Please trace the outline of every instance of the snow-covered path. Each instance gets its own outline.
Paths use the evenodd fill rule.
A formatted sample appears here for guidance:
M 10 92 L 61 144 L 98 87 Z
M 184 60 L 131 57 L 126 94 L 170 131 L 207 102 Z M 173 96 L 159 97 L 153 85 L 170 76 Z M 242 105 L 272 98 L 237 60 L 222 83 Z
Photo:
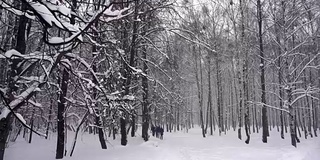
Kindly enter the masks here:
M 197 131 L 193 130 L 188 134 L 169 134 L 166 139 L 158 145 L 163 148 L 167 148 L 170 152 L 175 151 L 173 152 L 180 155 L 182 160 L 252 160 L 320 160 L 320 138 L 306 139 L 301 139 L 302 143 L 298 144 L 298 148 L 295 148 L 290 145 L 289 134 L 285 140 L 281 140 L 277 132 L 271 132 L 271 138 L 269 138 L 269 143 L 265 144 L 261 142 L 261 134 L 253 134 L 251 138 L 250 144 L 246 144 L 242 141 L 238 140 L 235 132 L 231 132 L 227 135 L 217 136 L 209 136 L 206 138 L 202 138 Z
M 236 132 L 231 131 L 226 135 L 220 135 L 208 136 L 202 139 L 201 133 L 199 129 L 193 129 L 186 133 L 181 132 L 171 133 L 165 133 L 165 140 L 160 140 L 152 136 L 148 142 L 143 142 L 140 136 L 132 138 L 130 136 L 128 145 L 124 147 L 119 144 L 119 137 L 116 141 L 110 140 L 107 150 L 100 150 L 97 136 L 84 134 L 80 137 L 73 157 L 67 157 L 64 159 L 77 160 L 102 160 L 106 159 L 111 160 L 320 160 L 320 138 L 306 139 L 301 139 L 301 142 L 296 149 L 290 145 L 289 135 L 286 135 L 286 140 L 281 140 L 278 132 L 272 132 L 267 144 L 261 143 L 261 134 L 252 134 L 250 144 L 248 145 L 237 139 Z M 10 145 L 6 152 L 5 156 L 5 160 L 53 160 L 55 155 L 55 139 L 47 140 L 36 138 L 32 144 L 28 144 L 21 138 L 15 143 Z

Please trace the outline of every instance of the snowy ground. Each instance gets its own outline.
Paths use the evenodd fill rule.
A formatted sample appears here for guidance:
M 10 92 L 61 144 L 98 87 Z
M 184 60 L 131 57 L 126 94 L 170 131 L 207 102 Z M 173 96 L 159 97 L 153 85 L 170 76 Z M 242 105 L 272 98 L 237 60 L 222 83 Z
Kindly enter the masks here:
M 163 141 L 153 137 L 147 142 L 144 143 L 138 132 L 138 136 L 133 138 L 129 137 L 128 141 L 128 145 L 124 147 L 120 145 L 119 139 L 109 141 L 107 150 L 100 149 L 97 135 L 80 134 L 78 141 L 73 157 L 66 156 L 64 159 L 70 160 L 153 160 L 320 160 L 320 138 L 310 138 L 306 140 L 301 138 L 301 142 L 296 149 L 290 145 L 289 134 L 284 141 L 280 139 L 279 133 L 272 131 L 266 145 L 261 142 L 261 134 L 252 134 L 251 141 L 249 145 L 237 139 L 236 132 L 230 131 L 225 135 L 220 136 L 216 135 L 202 138 L 200 129 L 193 129 L 186 133 L 181 132 L 171 133 L 165 133 Z M 15 143 L 11 143 L 5 154 L 5 160 L 54 160 L 56 141 L 52 136 L 51 140 L 46 140 L 35 136 L 32 144 L 28 144 L 23 138 L 19 138 Z M 67 140 L 71 140 L 74 136 L 70 136 Z

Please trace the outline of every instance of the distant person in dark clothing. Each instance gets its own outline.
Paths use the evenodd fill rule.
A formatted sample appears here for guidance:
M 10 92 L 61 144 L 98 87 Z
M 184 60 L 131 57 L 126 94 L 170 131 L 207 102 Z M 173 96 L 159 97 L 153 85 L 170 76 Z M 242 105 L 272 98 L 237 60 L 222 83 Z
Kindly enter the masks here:
M 160 131 L 160 138 L 162 141 L 163 138 L 164 130 L 161 126 Z
M 152 136 L 155 136 L 155 128 L 152 124 L 151 130 L 152 132 Z
M 157 126 L 155 130 L 156 130 L 156 137 L 159 138 L 160 136 L 160 126 Z

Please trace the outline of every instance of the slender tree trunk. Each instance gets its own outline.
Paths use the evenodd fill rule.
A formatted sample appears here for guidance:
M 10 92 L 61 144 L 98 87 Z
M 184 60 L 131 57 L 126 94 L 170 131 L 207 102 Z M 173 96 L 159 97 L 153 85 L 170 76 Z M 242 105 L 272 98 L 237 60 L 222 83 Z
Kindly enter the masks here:
M 65 137 L 64 132 L 65 126 L 64 128 L 65 121 L 64 117 L 66 100 L 65 98 L 67 95 L 67 91 L 69 76 L 69 72 L 64 68 L 63 70 L 61 84 L 61 90 L 59 94 L 58 108 L 57 119 L 58 123 L 57 121 L 57 142 L 56 155 L 56 159 L 62 159 L 64 155 L 64 149 Z
M 127 140 L 126 127 L 126 122 L 124 121 L 126 121 L 124 117 L 121 117 L 120 120 L 120 128 L 121 132 L 120 130 L 121 134 L 121 145 L 126 145 L 127 144 Z
M 288 97 L 288 106 L 290 114 L 289 117 L 290 117 L 289 121 L 290 119 L 290 129 L 291 143 L 295 148 L 296 146 L 296 135 L 295 120 L 295 112 L 293 106 L 291 105 L 292 99 L 292 93 L 291 88 L 286 88 L 286 90 Z
M 102 149 L 107 149 L 107 146 L 105 141 L 104 132 L 104 128 L 101 111 L 102 110 L 99 105 L 95 102 L 94 101 L 95 115 L 95 123 L 96 127 L 94 127 L 94 133 L 98 132 L 99 141 Z M 96 63 L 95 64 L 98 54 L 98 47 L 95 45 L 93 45 L 92 48 L 92 56 L 93 60 L 92 69 L 95 73 L 98 71 Z M 93 35 L 94 35 L 93 39 L 96 41 L 101 41 L 98 39 L 99 35 L 96 31 L 97 30 L 93 30 Z M 95 101 L 98 97 L 97 89 L 93 88 L 93 98 Z M 77 0 L 72 0 L 73 4 L 73 8 L 77 8 Z M 100 0 L 97 5 L 96 5 L 94 9 L 95 11 L 100 9 Z M 99 26 L 98 22 L 95 22 L 94 24 L 95 28 L 99 28 Z M 98 84 L 97 80 L 93 78 L 94 79 L 93 82 L 95 85 L 99 85 Z M 72 21 L 74 21 L 74 17 L 73 16 Z
M 136 125 L 136 120 L 135 111 L 132 111 L 132 115 L 130 116 L 132 116 L 131 125 L 131 137 L 135 137 Z
M 149 137 L 148 133 L 149 127 L 149 110 L 148 105 L 149 107 L 148 94 L 148 80 L 146 76 L 145 76 L 143 76 L 142 79 L 143 98 L 142 105 L 142 138 L 146 141 L 148 141 Z M 143 62 L 143 73 L 146 75 L 147 75 L 148 70 L 148 66 L 147 66 L 146 62 Z M 145 48 L 144 47 L 142 55 L 142 59 L 147 59 L 147 52 Z
M 194 53 L 195 61 L 196 64 L 195 65 L 196 85 L 197 83 L 198 97 L 199 108 L 200 116 L 200 123 L 202 131 L 202 136 L 205 137 L 206 137 L 205 132 L 203 116 L 203 106 L 202 102 L 203 98 L 202 89 L 202 84 L 201 82 L 202 74 L 200 74 L 200 78 L 198 74 L 198 70 L 201 72 L 199 73 L 203 72 L 200 70 L 202 69 L 201 66 L 201 58 L 200 61 L 200 68 L 199 70 L 198 68 L 198 56 L 196 54 L 198 53 Z M 196 52 L 195 47 L 193 47 L 193 51 Z M 200 55 L 200 52 L 199 53 Z
M 320 118 L 319 120 L 320 112 L 320 108 L 319 110 L 320 102 L 319 100 L 317 103 L 317 106 L 314 108 L 316 108 L 315 113 L 315 119 L 316 117 L 315 122 L 316 122 L 315 125 L 315 129 L 314 127 L 315 131 L 318 129 L 320 130 L 320 124 L 319 126 L 320 120 L 319 122 Z M 320 88 L 320 78 L 319 79 L 318 77 L 318 79 L 317 83 L 319 88 Z M 318 69 L 317 76 L 320 77 L 320 69 L 319 71 Z M 320 93 L 318 93 L 318 97 L 320 100 Z
M 286 84 L 285 89 L 287 96 L 287 102 L 285 105 L 288 107 L 289 111 L 289 123 L 290 129 L 291 143 L 295 148 L 296 146 L 297 141 L 296 130 L 296 112 L 294 108 L 291 103 L 292 103 L 293 95 L 292 91 L 293 85 L 292 87 L 292 82 L 290 74 L 290 68 L 288 61 L 290 60 L 286 59 L 285 61 L 286 75 Z
M 255 106 L 256 108 L 255 104 L 252 104 L 252 109 L 251 113 L 252 113 L 251 119 L 252 123 L 252 130 L 254 134 L 256 132 L 256 128 L 255 125 L 256 127 L 255 119 L 255 115 L 256 117 L 255 112 L 255 108 L 256 110 Z M 254 81 L 252 81 L 252 88 L 253 94 L 251 94 L 251 98 L 254 102 L 255 97 L 254 99 L 255 96 L 254 93 L 255 92 L 254 89 L 255 89 L 254 84 L 255 86 Z
M 207 119 L 209 119 L 210 131 L 210 135 L 213 135 L 213 117 L 212 113 L 213 115 L 212 102 L 212 96 L 211 81 L 211 58 L 209 54 L 208 61 L 208 89 L 209 87 L 208 92 L 208 99 L 209 115 L 206 116 L 210 117 Z
M 306 97 L 308 101 L 307 101 L 309 109 L 308 107 L 308 109 L 309 115 L 308 113 L 309 117 L 308 130 L 311 137 L 312 139 L 313 137 L 312 130 L 313 122 L 314 124 L 313 120 L 314 120 L 313 116 L 314 100 L 310 97 L 308 96 Z M 313 75 L 312 77 L 312 72 L 309 68 L 309 84 L 312 85 Z M 309 61 L 311 60 L 309 57 Z
M 136 50 L 136 46 L 138 34 L 138 12 L 139 0 L 136 0 L 135 2 L 134 13 L 133 30 L 131 42 L 129 59 L 129 63 L 130 67 L 128 66 L 126 66 L 126 73 L 125 88 L 124 95 L 129 95 L 130 91 L 130 87 L 132 79 L 132 74 L 130 66 L 131 67 L 135 67 L 134 65 Z M 120 118 L 121 137 L 121 145 L 127 145 L 127 141 L 126 126 L 127 121 L 126 121 L 123 116 L 122 118 Z
M 241 141 L 242 137 L 241 131 L 242 127 L 242 123 L 243 123 L 242 121 L 243 105 L 242 106 L 243 102 L 242 92 L 241 85 L 242 87 L 241 82 L 241 78 L 238 78 L 240 79 L 238 80 L 239 84 L 238 88 L 239 94 L 239 103 L 238 108 L 239 112 L 238 115 L 239 123 L 237 124 L 239 124 L 238 128 L 239 126 L 238 131 L 238 137 Z M 240 74 L 239 72 L 238 75 L 240 77 Z
M 283 109 L 283 96 L 282 81 L 282 77 L 281 62 L 281 57 L 279 56 L 278 62 L 278 66 L 279 70 L 278 71 L 278 75 L 279 91 L 279 99 L 280 109 Z M 284 111 L 280 110 L 280 124 L 281 128 L 280 131 L 281 132 L 280 134 L 282 139 L 284 139 L 284 119 L 283 112 Z M 281 53 L 282 52 L 278 53 L 281 54 Z M 280 48 L 279 50 L 281 50 Z M 280 40 L 279 41 L 280 43 Z
M 240 111 L 240 105 L 239 98 L 237 86 L 236 78 L 233 78 L 233 84 L 234 92 L 233 92 L 235 96 L 235 110 L 238 110 L 239 111 L 238 116 L 238 117 L 236 116 L 238 115 L 234 115 L 234 130 L 236 127 L 237 122 L 236 118 L 238 118 L 238 119 L 240 122 L 241 119 L 240 115 L 239 117 Z M 237 76 L 236 71 L 235 73 L 236 68 L 233 61 L 231 62 L 232 66 L 232 71 L 233 77 L 236 77 Z M 241 130 L 240 125 L 241 123 L 239 122 L 238 125 L 239 123 L 238 135 L 238 137 L 241 141 L 242 136 L 241 138 Z M 239 93 L 240 95 L 240 90 Z
M 297 125 L 298 129 L 297 129 L 299 137 L 303 136 L 302 135 L 300 129 L 300 127 L 303 131 L 302 126 L 303 128 L 301 120 L 301 114 L 300 109 L 297 109 L 296 114 L 297 119 L 296 117 Z
M 209 106 L 210 104 L 209 99 L 209 95 L 208 97 L 207 106 L 206 111 L 207 109 L 206 114 L 206 120 L 205 124 L 206 123 L 205 128 L 205 132 L 207 135 L 207 131 L 209 123 L 209 114 L 210 110 Z
M 249 98 L 248 79 L 248 51 L 244 48 L 246 48 L 245 41 L 245 26 L 244 5 L 243 0 L 239 0 L 241 17 L 241 41 L 243 42 L 241 45 L 241 50 L 245 55 L 243 67 L 243 98 L 245 113 L 244 112 L 245 124 L 245 130 L 247 138 L 245 142 L 247 144 L 249 144 L 250 139 L 249 128 L 250 123 L 249 114 L 250 113 L 249 106 Z
M 241 141 L 242 137 L 241 130 L 242 129 L 243 121 L 243 116 L 242 118 L 243 112 L 243 101 L 242 86 L 241 88 L 242 84 L 241 75 L 240 69 L 237 73 L 238 79 L 238 93 L 239 91 L 238 95 L 239 99 L 237 100 L 239 100 L 238 111 L 239 111 L 238 116 L 239 121 L 238 126 L 239 124 L 238 133 L 238 137 Z M 239 54 L 237 57 L 238 61 L 237 59 L 238 64 L 237 67 L 240 67 L 240 63 Z
M 257 0 L 257 4 L 258 22 L 259 37 L 260 61 L 260 70 L 261 74 L 260 78 L 261 82 L 261 102 L 263 106 L 262 107 L 262 129 L 263 127 L 262 141 L 265 143 L 267 143 L 267 137 L 269 133 L 268 128 L 268 119 L 267 115 L 266 98 L 265 77 L 265 72 L 264 57 L 263 42 L 262 25 L 263 21 L 262 16 L 262 8 L 261 1 L 259 0 Z
M 236 107 L 234 97 L 235 94 L 233 88 L 235 88 L 234 85 L 234 80 L 231 80 L 235 78 L 231 78 L 230 82 L 231 86 L 230 84 L 230 89 L 231 93 L 230 91 L 231 106 L 231 117 L 232 125 L 234 132 L 236 129 L 236 120 L 234 111 Z M 230 73 L 230 77 L 233 77 L 232 73 Z
M 81 121 L 78 125 L 75 132 L 75 136 L 72 144 L 70 154 L 70 158 L 72 156 L 76 145 L 78 134 L 80 130 L 81 125 L 85 122 L 86 119 L 89 114 L 89 111 L 87 111 L 84 116 L 81 120 Z
M 97 116 L 95 119 L 95 124 L 96 124 L 98 128 L 97 127 L 98 133 L 99 141 L 102 149 L 107 149 L 107 146 L 105 141 L 104 134 L 102 126 L 101 122 L 102 123 L 100 112 L 99 113 L 98 111 Z
M 8 115 L 7 118 L 4 118 L 0 119 L 0 160 L 4 160 L 4 154 L 6 146 L 7 139 L 9 134 L 10 122 L 11 116 Z
M 221 79 L 220 66 L 218 56 L 216 52 L 216 69 L 217 85 L 217 100 L 218 116 L 218 121 L 219 133 L 221 136 L 221 132 L 224 132 L 223 115 L 222 97 L 222 92 Z
M 279 101 L 280 109 L 283 109 L 283 94 L 282 83 L 283 79 L 281 61 L 282 63 L 281 52 L 281 48 L 282 47 L 278 46 L 278 58 L 277 62 L 278 72 L 278 77 L 279 89 L 278 87 L 279 93 Z M 284 119 L 283 112 L 284 111 L 280 110 L 280 134 L 282 139 L 284 139 Z M 280 34 L 278 30 L 279 27 L 277 26 L 275 26 L 276 34 L 276 39 L 278 44 L 280 45 Z
M 34 127 L 34 115 L 35 109 L 33 109 L 32 116 L 30 120 L 30 126 L 31 130 L 30 128 L 29 140 L 28 143 L 31 143 L 32 141 L 33 132 L 32 131 Z
M 317 130 L 318 126 L 317 128 L 318 122 L 318 114 L 317 116 L 318 111 L 316 110 L 318 110 L 316 105 L 314 105 L 313 112 L 312 112 L 314 120 L 313 118 L 313 129 L 315 137 L 318 137 L 317 132 Z M 313 103 L 315 104 L 318 102 Z
M 52 120 L 52 116 L 53 102 L 53 98 L 51 98 L 50 101 L 50 106 L 48 118 L 47 126 L 46 131 L 46 135 L 45 139 L 48 139 L 49 130 L 50 128 L 50 123 L 52 126 L 51 118 Z

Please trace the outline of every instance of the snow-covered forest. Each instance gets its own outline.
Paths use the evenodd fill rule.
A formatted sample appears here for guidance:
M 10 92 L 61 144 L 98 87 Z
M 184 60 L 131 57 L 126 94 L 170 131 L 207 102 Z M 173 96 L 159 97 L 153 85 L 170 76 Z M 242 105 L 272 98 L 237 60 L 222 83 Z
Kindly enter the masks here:
M 319 137 L 320 124 L 320 0 L 314 0 L 0 0 L 0 160 L 37 160 L 54 159 L 99 160 L 103 159 L 160 160 L 193 160 L 197 159 L 230 160 L 268 159 L 288 160 L 320 160 L 320 141 Z

